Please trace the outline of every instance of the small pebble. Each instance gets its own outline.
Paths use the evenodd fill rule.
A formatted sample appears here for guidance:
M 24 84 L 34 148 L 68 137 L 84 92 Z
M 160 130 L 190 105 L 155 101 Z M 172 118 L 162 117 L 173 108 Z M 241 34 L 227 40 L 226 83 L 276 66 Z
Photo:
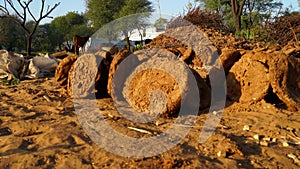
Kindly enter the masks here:
M 222 152 L 220 150 L 217 154 L 218 157 L 221 157 L 222 156 Z
M 256 140 L 259 140 L 260 138 L 261 137 L 257 134 L 252 137 Z
M 284 147 L 288 147 L 289 145 L 289 143 L 284 141 L 282 143 L 283 148 Z
M 293 159 L 294 163 L 300 166 L 300 161 L 297 157 L 297 156 L 291 153 L 286 156 L 292 159 Z
M 165 124 L 165 122 L 158 120 L 156 122 L 155 120 L 155 125 L 158 126 L 163 125 L 161 124 Z
M 48 96 L 44 95 L 43 97 L 46 101 L 51 102 L 50 98 Z
M 213 111 L 213 115 L 218 115 L 218 112 L 217 111 Z
M 268 147 L 268 142 L 264 141 L 262 141 L 261 140 L 260 145 Z
M 271 141 L 271 138 L 267 137 L 263 138 L 264 141 Z
M 288 157 L 292 159 L 296 159 L 297 157 L 293 154 L 291 153 L 287 155 Z
M 244 125 L 243 130 L 244 131 L 249 131 L 250 129 L 249 125 Z
M 217 154 L 218 157 L 221 157 L 226 158 L 227 157 L 227 153 L 224 151 L 219 151 Z

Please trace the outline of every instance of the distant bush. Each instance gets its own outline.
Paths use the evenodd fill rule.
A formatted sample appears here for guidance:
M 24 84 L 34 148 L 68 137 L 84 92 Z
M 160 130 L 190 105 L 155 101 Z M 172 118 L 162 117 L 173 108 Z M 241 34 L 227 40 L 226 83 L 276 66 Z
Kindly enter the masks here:
M 270 23 L 266 26 L 267 32 L 266 37 L 262 36 L 260 40 L 264 40 L 268 42 L 272 42 L 276 43 L 280 45 L 285 45 L 289 43 L 287 42 L 294 41 L 299 41 L 300 37 L 300 13 L 298 12 L 297 12 L 290 15 L 281 17 L 274 21 L 275 22 Z
M 179 26 L 181 26 L 176 24 L 182 24 L 182 21 L 181 23 L 177 23 L 178 20 L 183 19 L 190 22 L 198 27 L 203 29 L 208 28 L 212 28 L 215 30 L 216 30 L 228 33 L 229 31 L 228 27 L 226 25 L 223 21 L 222 17 L 217 13 L 214 12 L 204 11 L 199 8 L 195 8 L 186 14 L 184 17 L 180 16 L 172 20 L 167 27 L 170 28 Z
M 144 49 L 144 48 L 143 44 L 137 44 L 139 45 L 135 45 L 133 48 L 133 51 L 136 51 Z
M 51 54 L 52 54 L 55 52 L 31 52 L 31 56 L 38 56 L 40 54 L 48 54 L 46 53 Z M 21 54 L 25 56 L 28 54 L 25 52 L 18 52 L 16 53 Z

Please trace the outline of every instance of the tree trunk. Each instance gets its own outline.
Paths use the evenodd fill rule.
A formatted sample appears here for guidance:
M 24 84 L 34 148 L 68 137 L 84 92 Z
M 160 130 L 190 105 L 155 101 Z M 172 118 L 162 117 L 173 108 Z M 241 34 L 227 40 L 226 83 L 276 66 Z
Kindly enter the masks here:
M 238 33 L 238 35 L 241 31 L 241 17 L 240 16 L 236 16 L 235 19 L 235 25 L 236 33 Z
M 27 47 L 26 48 L 27 56 L 30 56 L 31 54 L 31 48 L 32 38 L 32 34 L 28 34 L 27 41 Z
M 123 35 L 125 36 L 125 39 L 124 39 L 126 43 L 126 49 L 130 51 L 130 43 L 129 36 L 127 31 L 123 31 Z
M 240 4 L 238 0 L 231 0 L 231 3 L 233 15 L 235 20 L 235 24 L 236 32 L 237 33 L 239 34 L 241 31 L 241 21 L 242 11 L 246 0 L 242 0 L 242 1 Z
M 126 49 L 130 51 L 130 43 L 128 35 L 125 39 L 126 45 Z

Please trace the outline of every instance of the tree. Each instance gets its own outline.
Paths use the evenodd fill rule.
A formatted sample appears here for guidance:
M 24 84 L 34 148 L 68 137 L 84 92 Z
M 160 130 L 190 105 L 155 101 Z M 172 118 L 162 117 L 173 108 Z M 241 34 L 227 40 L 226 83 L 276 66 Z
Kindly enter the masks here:
M 199 2 L 201 6 L 202 6 L 206 9 L 210 11 L 214 11 L 218 13 L 221 13 L 222 3 L 222 1 L 220 0 L 195 0 L 195 2 Z
M 17 47 L 20 49 L 24 49 L 25 47 L 25 38 L 24 34 L 25 34 L 22 28 L 10 18 L 2 18 L 4 19 L 0 19 L 0 50 L 2 46 L 6 48 L 7 50 L 12 51 L 16 49 L 15 47 Z
M 125 0 L 86 0 L 87 11 L 86 14 L 88 18 L 89 19 L 90 19 L 92 23 L 92 27 L 97 30 L 98 29 L 104 25 L 112 21 L 116 18 L 116 16 L 125 4 Z
M 39 25 L 36 31 L 36 32 L 33 37 L 32 46 L 32 50 L 35 51 L 44 51 L 42 52 L 54 51 L 55 45 L 50 41 L 51 35 L 50 25 L 49 23 L 47 24 Z
M 56 18 L 50 23 L 51 35 L 52 41 L 56 43 L 56 44 L 60 49 L 64 42 L 66 42 L 69 49 L 71 48 L 71 44 L 67 43 L 71 41 L 72 41 L 74 35 L 89 35 L 92 33 L 92 29 L 90 27 L 88 23 L 88 19 L 86 18 L 84 14 L 79 14 L 76 12 L 70 12 L 65 15 L 66 16 L 61 16 Z
M 231 0 L 231 4 L 233 16 L 235 21 L 235 25 L 236 33 L 240 33 L 241 31 L 242 24 L 241 20 L 243 12 L 243 8 L 245 4 L 246 0 Z
M 218 13 L 217 14 L 223 18 L 224 23 L 225 23 L 231 32 L 235 32 L 235 21 L 233 18 L 232 10 L 231 5 L 231 4 L 230 0 L 195 0 L 195 1 L 200 3 L 200 6 L 206 10 L 206 11 Z
M 231 10 L 235 24 L 235 29 L 236 33 L 240 33 L 242 28 L 242 18 L 243 10 L 246 0 L 230 0 Z M 228 4 L 228 2 L 227 0 L 223 1 L 219 0 L 195 0 L 196 2 L 200 2 L 205 8 L 211 11 L 215 11 L 219 13 L 222 16 L 224 16 L 224 12 L 222 12 L 222 8 L 223 6 Z
M 35 16 L 32 11 L 30 7 L 30 5 L 33 1 L 34 0 L 29 0 L 25 1 L 17 0 L 17 6 L 10 0 L 4 0 L 4 4 L 0 6 L 1 16 L 0 18 L 4 18 L 7 17 L 11 18 L 23 28 L 26 34 L 27 38 L 27 48 L 26 46 L 27 55 L 31 55 L 31 46 L 33 34 L 35 33 L 38 26 L 43 19 L 48 18 L 53 18 L 49 16 L 52 11 L 58 6 L 59 6 L 60 2 L 55 4 L 50 8 L 49 4 L 46 11 L 45 10 L 45 0 L 41 0 L 41 7 L 38 16 Z M 34 20 L 33 28 L 31 29 L 25 25 L 28 19 L 28 15 L 29 16 Z M 12 11 L 16 14 L 11 15 L 10 11 Z M 13 17 L 11 16 L 15 15 L 18 17 Z
M 274 18 L 278 18 L 279 16 L 284 14 L 284 13 L 288 11 L 282 11 L 283 4 L 280 1 L 276 0 L 259 0 L 261 1 L 255 0 L 247 0 L 245 4 L 244 10 L 242 18 L 243 25 L 242 26 L 245 31 L 243 31 L 243 36 L 247 38 L 253 39 L 256 38 L 262 34 L 266 34 L 266 30 L 264 27 L 268 25 Z
M 67 32 L 68 29 L 65 28 L 67 24 L 66 20 L 64 16 L 60 16 L 53 19 L 50 24 L 50 39 L 53 44 L 58 47 L 59 50 L 61 50 L 62 44 L 63 42 L 67 41 L 66 36 Z
M 164 18 L 161 17 L 155 21 L 154 26 L 155 27 L 157 32 L 164 31 L 165 29 L 165 27 L 168 22 L 168 20 Z
M 87 11 L 86 15 L 92 22 L 93 28 L 98 29 L 102 27 L 112 21 L 122 17 L 139 13 L 152 12 L 153 10 L 152 6 L 150 1 L 146 0 L 91 0 L 87 0 Z M 125 37 L 128 48 L 129 46 L 129 32 L 136 28 L 142 28 L 144 25 L 142 21 L 144 17 L 140 15 L 138 16 L 136 18 L 130 17 L 126 17 L 122 19 L 122 23 L 113 26 L 118 26 L 118 28 L 110 28 L 114 31 L 121 31 Z M 111 36 L 115 36 L 116 32 L 111 32 L 111 30 L 105 29 Z M 128 24 L 124 23 L 127 18 Z
M 128 19 L 128 20 L 125 24 L 125 22 L 119 24 L 120 28 L 122 32 L 125 37 L 126 45 L 127 45 L 127 49 L 130 49 L 129 34 L 131 31 L 136 30 L 134 29 L 140 30 L 146 27 L 148 22 L 142 21 L 149 16 L 149 12 L 153 12 L 153 9 L 152 4 L 150 1 L 146 0 L 125 0 L 125 4 L 117 15 L 115 15 L 116 17 L 116 19 L 127 16 L 129 17 L 123 19 Z M 134 14 L 139 14 L 132 17 L 129 16 Z
M 230 29 L 238 34 L 243 34 L 245 29 L 248 32 L 253 30 L 250 29 L 255 29 L 262 26 L 266 24 L 274 17 L 278 16 L 281 12 L 283 4 L 278 0 L 194 0 L 201 3 L 199 4 L 204 7 L 206 10 L 219 13 L 224 20 L 227 24 Z

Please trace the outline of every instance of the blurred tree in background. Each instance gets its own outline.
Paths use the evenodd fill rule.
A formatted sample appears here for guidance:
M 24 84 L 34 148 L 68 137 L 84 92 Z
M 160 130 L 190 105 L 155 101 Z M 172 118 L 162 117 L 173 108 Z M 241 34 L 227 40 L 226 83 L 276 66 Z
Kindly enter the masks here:
M 131 31 L 137 29 L 140 31 L 146 28 L 148 23 L 143 20 L 144 19 L 148 17 L 149 17 L 149 12 L 153 12 L 154 11 L 151 2 L 147 0 L 125 0 L 125 4 L 124 5 L 119 12 L 115 15 L 115 19 L 117 19 L 122 17 L 126 17 L 127 21 L 126 23 L 124 22 L 118 24 L 119 29 L 122 33 L 124 35 L 127 47 L 127 49 L 130 49 L 129 35 Z M 134 15 L 135 14 L 139 14 L 134 16 L 129 17 L 131 16 L 129 15 Z
M 50 24 L 50 30 L 49 35 L 50 33 L 50 39 L 54 46 L 58 47 L 59 50 L 60 48 L 60 51 L 63 46 L 67 46 L 70 49 L 72 45 L 69 43 L 72 42 L 73 35 L 91 35 L 93 31 L 89 24 L 89 20 L 86 18 L 85 14 L 79 14 L 75 12 L 70 12 L 65 15 L 66 16 L 61 16 L 54 19 Z
M 114 20 L 124 5 L 125 4 L 125 0 L 86 0 L 87 11 L 86 14 L 87 18 L 92 21 L 92 26 L 94 29 L 95 30 L 99 29 L 100 27 Z
M 201 7 L 205 10 L 219 13 L 231 31 L 237 35 L 243 36 L 250 39 L 253 39 L 261 34 L 265 33 L 263 29 L 264 26 L 268 25 L 268 23 L 273 21 L 277 18 L 281 16 L 285 13 L 289 11 L 289 9 L 283 9 L 283 3 L 279 0 L 195 0 L 195 2 L 198 2 Z
M 20 25 L 15 22 L 10 18 L 2 18 L 4 19 L 0 19 L 0 50 L 2 47 L 5 48 L 11 51 L 19 51 L 23 49 L 25 49 L 26 45 L 25 33 L 21 27 Z

